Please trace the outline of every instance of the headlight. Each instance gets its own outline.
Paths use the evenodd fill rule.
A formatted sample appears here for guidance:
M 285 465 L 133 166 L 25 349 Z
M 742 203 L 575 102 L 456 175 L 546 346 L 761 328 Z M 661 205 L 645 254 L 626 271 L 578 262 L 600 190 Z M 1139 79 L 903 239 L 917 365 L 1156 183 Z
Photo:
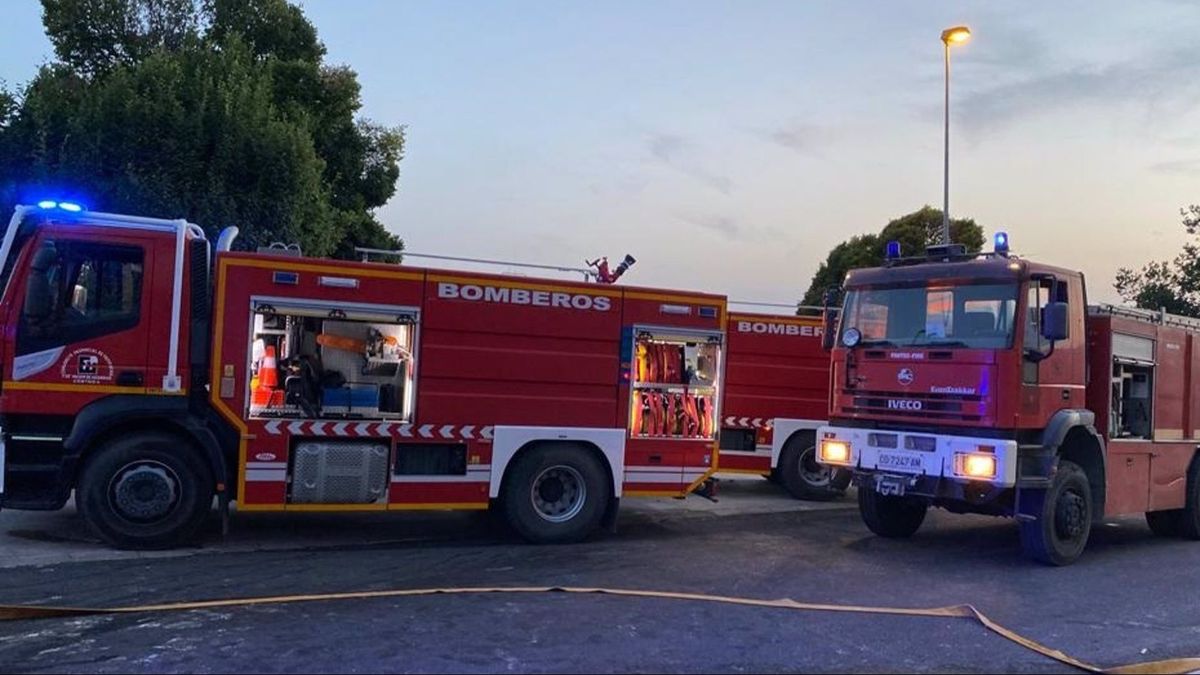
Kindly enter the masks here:
M 841 464 L 846 465 L 850 464 L 850 447 L 848 442 L 829 439 L 825 439 L 820 442 L 818 456 L 819 462 L 830 464 Z
M 997 474 L 997 461 L 994 454 L 982 453 L 955 453 L 955 473 L 969 478 L 990 479 L 995 478 Z

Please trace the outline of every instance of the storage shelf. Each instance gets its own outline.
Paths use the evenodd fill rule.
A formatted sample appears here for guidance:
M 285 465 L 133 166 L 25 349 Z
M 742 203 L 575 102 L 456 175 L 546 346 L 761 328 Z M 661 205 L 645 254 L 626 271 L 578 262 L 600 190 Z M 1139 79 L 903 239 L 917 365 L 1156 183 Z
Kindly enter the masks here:
M 715 385 L 693 385 L 671 384 L 645 383 L 636 383 L 632 386 L 636 390 L 664 390 L 674 392 L 682 393 L 686 390 L 689 393 L 698 392 L 702 393 L 715 391 Z

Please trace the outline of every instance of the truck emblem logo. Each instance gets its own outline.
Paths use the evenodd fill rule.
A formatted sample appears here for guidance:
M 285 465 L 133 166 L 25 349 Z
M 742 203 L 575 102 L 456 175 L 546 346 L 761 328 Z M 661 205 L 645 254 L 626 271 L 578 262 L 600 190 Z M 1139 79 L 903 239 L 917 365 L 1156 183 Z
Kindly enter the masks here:
M 914 374 L 911 368 L 903 368 L 898 371 L 897 379 L 900 384 L 906 386 L 911 384 L 914 380 Z
M 901 400 L 889 399 L 887 402 L 888 409 L 897 410 L 903 410 L 920 411 L 923 407 L 923 403 L 918 400 Z
M 114 380 L 114 372 L 111 358 L 105 352 L 92 348 L 85 347 L 74 350 L 64 359 L 61 368 L 61 375 L 63 379 L 78 383 L 91 383 L 108 382 Z

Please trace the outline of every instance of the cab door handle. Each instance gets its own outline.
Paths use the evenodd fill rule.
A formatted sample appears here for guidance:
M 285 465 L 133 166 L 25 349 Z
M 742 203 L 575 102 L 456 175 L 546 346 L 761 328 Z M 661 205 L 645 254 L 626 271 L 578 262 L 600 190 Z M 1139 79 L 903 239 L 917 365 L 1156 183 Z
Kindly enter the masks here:
M 120 386 L 142 386 L 144 383 L 144 377 L 142 373 L 137 371 L 122 371 L 117 375 L 116 384 Z

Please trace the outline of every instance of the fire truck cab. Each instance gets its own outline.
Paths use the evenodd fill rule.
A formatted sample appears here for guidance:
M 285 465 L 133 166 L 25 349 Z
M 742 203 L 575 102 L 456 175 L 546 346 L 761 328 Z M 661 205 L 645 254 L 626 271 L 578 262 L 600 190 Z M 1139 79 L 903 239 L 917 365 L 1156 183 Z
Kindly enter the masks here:
M 705 484 L 714 469 L 723 371 L 725 297 L 716 295 L 307 258 L 288 248 L 239 254 L 229 250 L 237 231 L 224 231 L 213 251 L 199 226 L 177 221 L 90 212 L 73 204 L 50 201 L 16 209 L 0 248 L 3 294 L 0 300 L 0 505 L 9 509 L 60 509 L 72 495 L 92 532 L 117 547 L 169 547 L 189 538 L 209 514 L 214 497 L 243 511 L 499 510 L 520 535 L 537 542 L 575 542 L 614 519 L 622 496 L 684 496 Z
M 920 527 L 928 507 L 1017 518 L 1025 551 L 1038 561 L 1058 565 L 1072 563 L 1084 550 L 1092 524 L 1107 516 L 1145 513 L 1153 531 L 1200 538 L 1200 469 L 1196 439 L 1200 438 L 1200 403 L 1193 377 L 1200 375 L 1200 320 L 1120 308 L 1087 306 L 1083 274 L 1010 256 L 1005 233 L 997 233 L 995 253 L 971 256 L 959 246 L 932 247 L 926 257 L 892 260 L 883 267 L 850 271 L 845 280 L 845 297 L 836 338 L 831 340 L 833 367 L 830 423 L 818 430 L 820 462 L 853 469 L 863 521 L 876 535 L 907 538 Z

